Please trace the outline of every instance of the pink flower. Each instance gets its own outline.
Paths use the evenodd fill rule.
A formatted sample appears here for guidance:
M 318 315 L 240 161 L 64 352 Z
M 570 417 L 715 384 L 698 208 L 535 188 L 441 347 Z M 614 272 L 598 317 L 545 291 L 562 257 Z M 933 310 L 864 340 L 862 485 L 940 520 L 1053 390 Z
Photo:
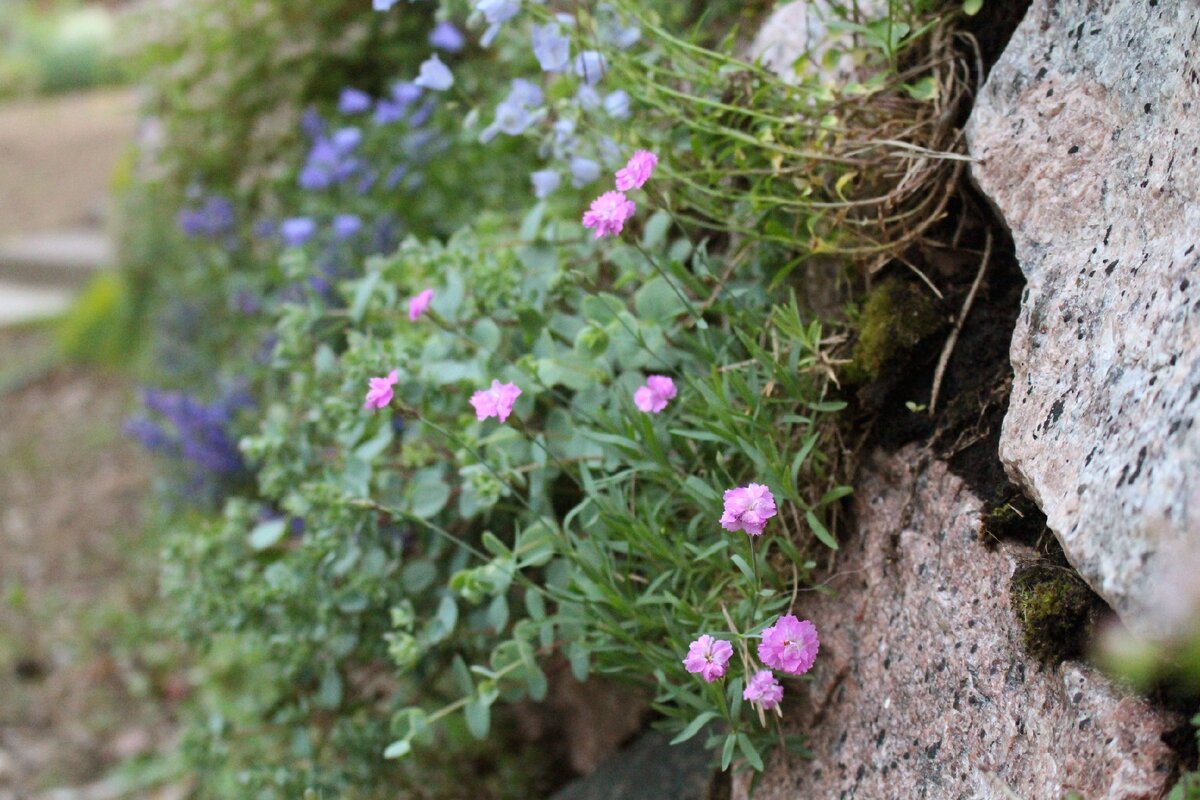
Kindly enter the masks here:
M 724 512 L 719 521 L 723 528 L 730 531 L 743 530 L 750 535 L 755 536 L 762 534 L 767 519 L 776 515 L 777 511 L 773 496 L 768 487 L 758 484 L 752 483 L 747 486 L 728 490 L 724 494 Z
M 522 393 L 519 387 L 512 383 L 503 384 L 494 379 L 489 389 L 475 392 L 469 400 L 474 407 L 477 415 L 477 419 L 481 421 L 494 415 L 502 424 L 508 418 L 516 400 Z
M 798 620 L 793 614 L 780 617 L 776 624 L 764 630 L 758 649 L 759 659 L 767 666 L 791 674 L 803 674 L 812 667 L 819 649 L 819 641 L 816 626 L 809 620 Z
M 702 635 L 690 644 L 688 654 L 682 662 L 689 673 L 699 673 L 706 682 L 712 682 L 719 679 L 725 675 L 727 665 L 733 653 L 732 645 L 728 641 L 715 639 L 708 635 Z
M 410 299 L 409 304 L 409 320 L 416 321 L 426 311 L 431 303 L 434 293 L 433 289 L 425 289 Z
M 770 710 L 779 705 L 783 695 L 783 688 L 769 670 L 759 670 L 748 680 L 743 693 L 743 699 L 753 703 L 757 703 L 765 710 Z
M 616 236 L 622 231 L 624 223 L 635 213 L 636 208 L 635 203 L 627 199 L 623 192 L 611 191 L 603 194 L 592 202 L 590 209 L 582 216 L 582 223 L 585 228 L 595 228 L 594 238 L 599 239 L 606 235 Z
M 390 404 L 394 396 L 394 387 L 398 380 L 398 370 L 393 370 L 385 377 L 375 377 L 369 378 L 369 389 L 366 396 L 363 408 L 368 409 L 383 409 Z
M 664 410 L 670 400 L 676 396 L 677 392 L 674 382 L 670 377 L 658 375 L 651 375 L 647 377 L 646 384 L 637 390 L 634 395 L 634 402 L 638 409 L 644 412 L 657 414 Z
M 658 162 L 658 156 L 646 150 L 639 150 L 632 155 L 626 166 L 616 172 L 616 188 L 622 192 L 637 188 L 641 188 L 651 176 Z

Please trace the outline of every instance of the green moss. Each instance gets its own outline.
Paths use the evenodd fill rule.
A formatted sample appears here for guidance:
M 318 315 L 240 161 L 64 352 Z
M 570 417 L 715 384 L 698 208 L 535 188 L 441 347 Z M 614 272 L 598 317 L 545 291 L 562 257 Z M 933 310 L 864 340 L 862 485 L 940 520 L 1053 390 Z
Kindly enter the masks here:
M 861 383 L 878 378 L 887 367 L 945 324 L 945 320 L 933 299 L 924 288 L 913 283 L 897 279 L 890 279 L 874 287 L 866 296 L 861 307 L 857 324 L 858 338 L 853 350 L 851 363 L 846 366 L 843 374 L 849 384 Z
M 1072 571 L 1064 567 L 1040 562 L 1018 568 L 1011 581 L 1012 606 L 1024 630 L 1024 642 L 1028 651 L 1037 658 L 1055 663 L 1082 655 L 1090 638 L 1099 608 L 1098 600 L 1088 586 Z

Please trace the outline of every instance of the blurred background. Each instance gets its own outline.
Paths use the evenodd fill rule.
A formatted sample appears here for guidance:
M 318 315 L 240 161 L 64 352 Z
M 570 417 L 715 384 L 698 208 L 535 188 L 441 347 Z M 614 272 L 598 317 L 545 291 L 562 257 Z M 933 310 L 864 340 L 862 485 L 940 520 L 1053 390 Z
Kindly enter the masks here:
M 164 761 L 139 769 L 139 759 L 168 749 L 175 738 L 170 695 L 176 666 L 145 629 L 156 595 L 154 544 L 143 536 L 142 510 L 148 485 L 146 458 L 121 429 L 135 401 L 129 365 L 139 345 L 127 314 L 128 295 L 115 272 L 114 195 L 134 142 L 138 103 L 129 51 L 119 45 L 134 3 L 69 0 L 4 0 L 0 5 L 0 727 L 0 797 L 106 798 L 147 787 L 145 796 L 180 797 L 179 789 L 154 772 L 173 771 Z M 132 765 L 127 772 L 112 771 L 122 761 Z

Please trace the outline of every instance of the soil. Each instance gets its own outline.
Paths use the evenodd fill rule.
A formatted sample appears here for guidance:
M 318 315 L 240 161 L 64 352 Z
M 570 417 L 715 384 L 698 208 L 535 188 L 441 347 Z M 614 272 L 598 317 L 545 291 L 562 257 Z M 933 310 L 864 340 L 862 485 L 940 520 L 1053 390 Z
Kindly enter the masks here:
M 79 368 L 51 366 L 0 389 L 0 571 L 0 799 L 34 797 L 45 789 L 95 782 L 123 759 L 150 756 L 173 741 L 172 705 L 185 685 L 170 646 L 154 641 L 150 616 L 156 599 L 154 547 L 143 526 L 142 511 L 150 474 L 148 460 L 120 431 L 131 405 L 133 388 L 125 377 Z M 13 368 L 41 361 L 50 344 L 46 332 L 0 330 L 0 375 L 14 375 Z M 64 791 L 55 798 L 102 796 Z

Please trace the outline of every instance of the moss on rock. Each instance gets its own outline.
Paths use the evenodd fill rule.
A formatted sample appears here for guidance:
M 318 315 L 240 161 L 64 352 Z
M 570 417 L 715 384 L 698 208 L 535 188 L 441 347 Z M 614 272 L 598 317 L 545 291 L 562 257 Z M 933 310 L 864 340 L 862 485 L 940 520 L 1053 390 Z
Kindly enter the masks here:
M 1017 568 L 1010 585 L 1012 607 L 1024 629 L 1024 642 L 1028 651 L 1037 658 L 1053 663 L 1083 656 L 1100 610 L 1097 596 L 1071 569 L 1044 562 L 1038 562 Z
M 892 278 L 881 283 L 868 292 L 861 306 L 857 327 L 858 337 L 852 353 L 852 361 L 843 369 L 847 383 L 855 384 L 878 379 L 885 369 L 927 337 L 943 327 L 946 322 L 936 303 L 922 287 L 913 282 Z

